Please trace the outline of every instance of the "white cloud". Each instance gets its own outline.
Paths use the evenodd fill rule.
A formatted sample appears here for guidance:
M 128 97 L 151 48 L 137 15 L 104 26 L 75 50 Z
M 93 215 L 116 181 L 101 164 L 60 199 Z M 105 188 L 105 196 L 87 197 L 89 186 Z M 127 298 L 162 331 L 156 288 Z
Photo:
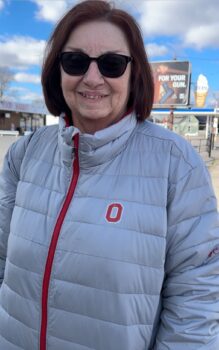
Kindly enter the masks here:
M 30 90 L 26 90 L 26 91 L 22 96 L 21 94 L 20 98 L 22 101 L 31 102 L 38 101 L 36 102 L 40 101 L 43 101 L 43 99 L 42 95 L 39 94 L 31 91 Z
M 14 75 L 14 79 L 17 83 L 18 82 L 24 83 L 23 82 L 27 83 L 40 84 L 41 80 L 39 75 L 23 73 L 17 73 Z
M 9 87 L 5 95 L 5 100 L 18 102 L 23 103 L 30 103 L 35 104 L 35 102 L 39 103 L 39 100 L 42 104 L 43 100 L 44 102 L 42 94 L 35 92 L 34 92 L 27 88 L 22 86 L 12 86 L 10 87 Z
M 159 45 L 155 43 L 150 43 L 146 45 L 146 51 L 149 57 L 159 56 L 163 56 L 167 54 L 169 50 L 168 49 L 167 47 L 163 45 Z
M 198 49 L 206 47 L 219 47 L 219 35 L 217 35 L 219 28 L 218 20 L 219 6 L 219 1 L 213 0 L 208 0 L 206 5 L 206 0 L 186 0 L 180 1 L 168 0 L 164 1 L 160 0 L 114 0 L 116 6 L 128 10 L 132 15 L 136 15 L 139 20 L 140 25 L 146 37 L 157 36 L 173 36 L 177 35 L 185 46 L 191 46 Z M 36 13 L 36 17 L 41 20 L 55 23 L 68 9 L 80 1 L 72 0 L 58 0 L 54 1 L 48 0 L 31 0 L 37 5 L 38 9 Z
M 38 7 L 38 11 L 36 13 L 36 18 L 44 21 L 48 21 L 53 23 L 57 22 L 60 17 L 65 13 L 68 7 L 68 1 L 66 0 L 57 1 L 45 0 L 33 0 L 34 4 L 35 2 Z
M 141 27 L 146 37 L 157 36 L 173 36 L 177 35 L 184 46 L 190 46 L 199 49 L 206 47 L 219 47 L 219 35 L 216 35 L 219 31 L 218 17 L 219 9 L 219 1 L 213 0 L 208 0 L 206 5 L 206 0 L 184 0 L 180 1 L 168 0 L 164 1 L 160 0 L 114 0 L 116 6 L 125 9 L 137 17 Z M 71 0 L 58 0 L 54 1 L 48 0 L 31 0 L 36 4 L 38 9 L 36 13 L 36 17 L 41 20 L 54 23 L 71 7 L 81 1 Z
M 44 99 L 42 93 L 39 93 L 32 91 L 29 89 L 25 87 L 21 86 L 13 86 L 8 89 L 7 95 L 7 99 L 12 99 L 16 101 L 30 103 L 40 103 L 44 102 Z
M 54 23 L 58 21 L 64 14 L 68 9 L 72 7 L 76 4 L 82 1 L 83 0 L 58 0 L 54 1 L 48 0 L 32 0 L 32 2 L 33 2 L 37 5 L 38 9 L 36 13 L 36 18 L 40 20 L 46 21 Z M 137 13 L 138 11 L 139 6 L 142 2 L 142 0 L 114 0 L 113 3 L 115 3 L 117 7 L 125 9 L 131 12 L 133 12 Z
M 206 0 L 186 0 L 182 1 L 142 1 L 141 5 L 139 5 L 140 24 L 146 37 L 162 35 L 167 36 L 173 36 L 178 35 L 185 46 L 191 46 L 198 49 L 206 47 L 219 47 L 219 37 L 218 33 L 219 29 L 218 19 L 219 7 L 219 1 L 211 0 L 206 1 Z
M 20 87 L 16 86 L 13 86 L 9 87 L 8 91 L 9 91 L 13 93 L 21 93 L 26 92 L 27 89 L 25 87 L 19 86 Z
M 219 48 L 219 34 L 218 36 L 219 30 L 219 23 L 217 24 L 213 23 L 211 26 L 211 24 L 201 25 L 200 26 L 195 28 L 191 28 L 185 35 L 185 44 L 189 46 L 193 46 L 194 45 L 197 49 L 201 49 L 207 46 L 212 46 L 210 47 L 218 46 Z
M 21 69 L 25 69 L 29 66 L 34 65 L 40 65 L 41 63 L 46 43 L 44 40 L 38 40 L 28 37 L 15 36 L 8 38 L 0 38 L 0 66 L 6 66 L 12 68 Z

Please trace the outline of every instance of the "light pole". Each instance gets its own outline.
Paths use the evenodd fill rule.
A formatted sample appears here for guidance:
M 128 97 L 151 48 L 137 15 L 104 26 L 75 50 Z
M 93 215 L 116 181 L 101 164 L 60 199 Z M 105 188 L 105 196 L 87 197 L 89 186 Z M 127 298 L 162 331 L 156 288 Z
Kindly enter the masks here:
M 174 120 L 174 109 L 172 105 L 170 108 L 170 112 L 168 120 L 168 129 L 173 130 Z

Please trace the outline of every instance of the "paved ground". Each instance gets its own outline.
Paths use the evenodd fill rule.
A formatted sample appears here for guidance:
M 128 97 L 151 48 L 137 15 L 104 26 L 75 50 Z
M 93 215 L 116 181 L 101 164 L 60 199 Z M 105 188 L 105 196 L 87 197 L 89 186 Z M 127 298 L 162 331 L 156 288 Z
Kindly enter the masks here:
M 11 144 L 17 140 L 18 140 L 18 137 L 12 136 L 0 136 L 0 170 L 1 170 L 3 162 L 4 157 L 7 151 L 7 150 Z
M 218 144 L 216 149 L 212 151 L 212 161 L 207 163 L 212 179 L 213 186 L 215 191 L 218 202 L 218 209 L 219 207 L 219 146 Z M 1 170 L 4 157 L 4 156 L 9 146 L 18 139 L 18 137 L 12 136 L 0 136 L 0 172 Z
M 218 210 L 219 208 L 219 159 L 218 157 L 214 162 L 212 166 L 209 168 L 212 180 L 213 185 L 218 202 Z M 218 151 L 218 156 L 219 158 L 219 149 Z

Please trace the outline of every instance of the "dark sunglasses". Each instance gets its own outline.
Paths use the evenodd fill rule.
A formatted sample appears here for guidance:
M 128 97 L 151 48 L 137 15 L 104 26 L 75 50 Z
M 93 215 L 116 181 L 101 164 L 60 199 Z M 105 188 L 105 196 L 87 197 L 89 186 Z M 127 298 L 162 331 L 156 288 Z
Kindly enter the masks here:
M 62 52 L 59 56 L 62 68 L 68 74 L 77 76 L 84 75 L 87 71 L 91 62 L 92 61 L 96 61 L 100 72 L 103 76 L 111 78 L 117 78 L 123 75 L 126 69 L 128 63 L 133 60 L 132 57 L 120 54 L 112 53 L 108 53 L 101 55 L 98 57 L 91 57 L 84 53 L 80 52 Z

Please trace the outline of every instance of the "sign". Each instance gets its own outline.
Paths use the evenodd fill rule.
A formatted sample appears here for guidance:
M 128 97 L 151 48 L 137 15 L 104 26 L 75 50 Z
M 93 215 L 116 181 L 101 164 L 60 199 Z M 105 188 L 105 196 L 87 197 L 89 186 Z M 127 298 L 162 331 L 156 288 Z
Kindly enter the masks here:
M 151 66 L 154 78 L 155 90 L 154 103 L 154 107 L 180 106 L 189 104 L 189 99 L 191 72 L 191 67 L 189 62 L 185 61 L 167 61 L 163 62 L 151 62 Z
M 9 101 L 1 101 L 0 104 L 0 110 L 7 111 L 11 111 L 27 113 L 38 114 L 46 114 L 48 113 L 45 106 L 42 103 L 42 106 L 35 106 L 34 104 L 30 105 L 30 104 L 17 103 Z

